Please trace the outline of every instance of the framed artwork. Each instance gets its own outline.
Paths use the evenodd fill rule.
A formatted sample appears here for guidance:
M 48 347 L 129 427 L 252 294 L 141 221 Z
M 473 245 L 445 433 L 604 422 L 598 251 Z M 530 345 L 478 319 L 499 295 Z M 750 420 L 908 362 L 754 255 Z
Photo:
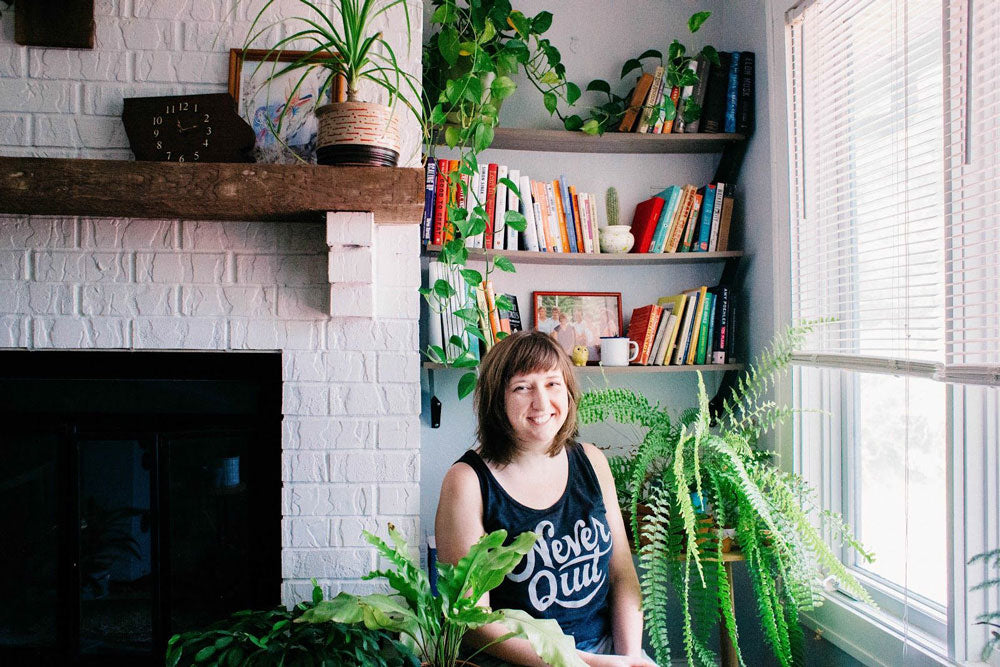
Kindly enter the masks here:
M 533 295 L 534 329 L 552 335 L 569 355 L 575 345 L 586 345 L 589 350 L 589 364 L 595 364 L 600 361 L 600 337 L 621 336 L 623 331 L 621 293 L 605 292 L 545 292 L 535 291 Z
M 257 163 L 285 164 L 303 161 L 315 164 L 318 124 L 314 112 L 317 107 L 332 101 L 343 101 L 346 87 L 342 76 L 338 76 L 332 90 L 320 97 L 320 90 L 328 72 L 320 67 L 311 70 L 296 92 L 295 88 L 305 69 L 299 69 L 269 80 L 272 74 L 279 72 L 286 64 L 307 56 L 309 52 L 288 50 L 278 53 L 262 49 L 231 49 L 229 63 L 229 91 L 236 103 L 238 113 L 251 125 L 256 137 L 254 153 Z M 315 55 L 309 59 L 318 62 L 326 61 L 327 56 Z M 280 139 L 272 132 L 271 127 L 277 128 L 281 120 Z

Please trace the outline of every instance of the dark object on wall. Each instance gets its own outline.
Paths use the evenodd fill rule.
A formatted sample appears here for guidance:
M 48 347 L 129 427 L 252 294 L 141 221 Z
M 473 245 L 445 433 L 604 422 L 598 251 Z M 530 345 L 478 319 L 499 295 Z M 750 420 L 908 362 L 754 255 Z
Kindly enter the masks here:
M 94 15 L 94 0 L 20 0 L 15 6 L 15 42 L 21 45 L 32 46 L 93 49 L 95 32 Z
M 212 94 L 125 98 L 122 118 L 131 148 L 137 160 L 181 162 L 253 162 L 252 151 L 255 139 L 254 133 L 249 124 L 236 113 L 234 99 L 227 93 Z

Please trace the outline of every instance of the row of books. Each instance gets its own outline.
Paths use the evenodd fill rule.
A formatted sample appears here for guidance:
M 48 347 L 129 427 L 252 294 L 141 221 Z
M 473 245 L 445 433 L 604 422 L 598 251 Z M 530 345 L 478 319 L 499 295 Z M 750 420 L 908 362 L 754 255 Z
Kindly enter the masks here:
M 480 315 L 485 313 L 489 320 L 481 319 L 479 323 L 481 332 L 489 332 L 486 336 L 486 347 L 487 351 L 497 341 L 499 332 L 509 333 L 523 329 L 516 297 L 509 294 L 502 295 L 511 306 L 509 310 L 497 308 L 497 297 L 491 280 L 486 280 L 474 289 L 476 304 L 468 294 L 465 281 L 460 272 L 461 267 L 432 260 L 429 264 L 429 284 L 432 290 L 439 280 L 445 280 L 451 287 L 451 297 L 434 300 L 440 307 L 439 312 L 431 311 L 428 329 L 428 341 L 431 346 L 436 346 L 444 350 L 450 359 L 454 359 L 461 354 L 460 344 L 464 341 L 475 359 L 480 359 L 479 338 L 469 333 L 467 327 L 472 326 L 461 311 L 474 308 L 478 304 Z
M 752 51 L 719 52 L 719 66 L 714 65 L 702 54 L 688 64 L 698 77 L 698 83 L 683 88 L 667 87 L 663 66 L 657 67 L 653 73 L 642 73 L 631 95 L 629 107 L 618 129 L 622 132 L 651 133 L 739 133 L 748 134 L 753 130 L 754 117 L 755 55 Z M 699 118 L 689 123 L 684 122 L 684 106 L 690 103 L 696 104 L 702 109 Z M 677 113 L 674 119 L 666 120 L 662 106 L 668 97 L 674 103 Z
M 597 199 L 595 195 L 579 192 L 562 176 L 553 182 L 533 180 L 519 170 L 495 163 L 481 164 L 477 173 L 452 175 L 459 167 L 459 160 L 428 158 L 426 166 L 425 199 L 422 233 L 423 244 L 441 245 L 455 237 L 448 218 L 449 206 L 465 209 L 469 218 L 475 213 L 485 218 L 485 231 L 469 238 L 466 245 L 472 248 L 519 250 L 565 253 L 599 253 L 598 232 L 599 225 Z M 510 210 L 523 215 L 526 225 L 522 233 L 506 223 Z
M 730 286 L 721 285 L 714 287 L 703 286 L 674 295 L 660 298 L 657 303 L 634 308 L 628 327 L 628 337 L 638 344 L 639 355 L 632 365 L 698 365 L 735 363 L 734 348 L 735 301 Z
M 649 199 L 637 204 L 631 227 L 635 241 L 631 253 L 713 252 L 728 250 L 732 213 L 734 201 L 730 186 L 718 181 L 699 188 L 693 185 L 671 186 Z

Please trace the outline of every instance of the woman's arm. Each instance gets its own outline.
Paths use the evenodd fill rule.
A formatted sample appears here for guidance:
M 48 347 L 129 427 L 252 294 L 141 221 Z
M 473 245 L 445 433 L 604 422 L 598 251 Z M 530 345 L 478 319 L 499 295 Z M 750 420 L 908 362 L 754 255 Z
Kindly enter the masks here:
M 610 588 L 609 602 L 612 614 L 612 629 L 616 653 L 628 656 L 642 656 L 643 615 L 641 609 L 641 593 L 623 520 L 618 502 L 612 473 L 604 453 L 592 444 L 584 443 L 583 447 L 598 477 L 606 510 L 606 514 L 613 541 L 613 549 L 610 564 Z

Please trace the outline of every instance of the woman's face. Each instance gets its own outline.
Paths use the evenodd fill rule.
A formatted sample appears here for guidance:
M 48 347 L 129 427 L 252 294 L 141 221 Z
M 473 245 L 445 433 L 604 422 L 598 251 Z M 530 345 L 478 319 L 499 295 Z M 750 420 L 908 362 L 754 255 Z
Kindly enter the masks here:
M 538 371 L 514 376 L 508 384 L 505 397 L 506 414 L 511 425 L 518 445 L 522 447 L 547 449 L 566 420 L 568 411 L 568 392 L 562 372 L 557 368 L 546 371 Z

